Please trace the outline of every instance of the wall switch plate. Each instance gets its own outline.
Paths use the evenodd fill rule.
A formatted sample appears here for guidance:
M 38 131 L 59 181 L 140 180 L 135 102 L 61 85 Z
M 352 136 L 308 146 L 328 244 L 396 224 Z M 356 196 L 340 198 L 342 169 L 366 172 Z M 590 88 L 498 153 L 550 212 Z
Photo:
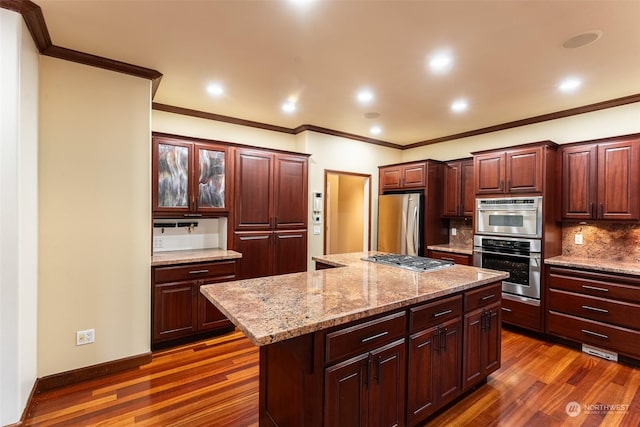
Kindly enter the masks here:
M 452 236 L 456 236 L 457 234 L 457 229 L 455 228 L 451 228 L 451 234 Z
M 313 227 L 313 234 L 316 235 L 320 235 L 321 231 L 321 230 L 320 226 L 317 226 L 317 225 Z
M 76 345 L 78 346 L 93 343 L 95 340 L 95 330 L 94 329 L 90 329 L 86 330 L 76 331 Z
M 583 235 L 581 234 L 575 234 L 574 239 L 575 244 L 578 245 L 582 245 L 583 243 Z

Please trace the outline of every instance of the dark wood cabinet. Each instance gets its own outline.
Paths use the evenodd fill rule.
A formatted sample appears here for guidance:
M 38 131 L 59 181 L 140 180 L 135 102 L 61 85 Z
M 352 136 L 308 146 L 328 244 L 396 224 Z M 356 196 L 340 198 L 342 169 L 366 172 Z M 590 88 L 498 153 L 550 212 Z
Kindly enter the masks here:
M 199 143 L 184 139 L 153 135 L 152 169 L 152 210 L 155 217 L 168 217 L 183 216 L 187 217 L 218 216 L 228 213 L 228 192 L 227 188 L 229 168 L 227 167 L 228 147 L 209 143 Z
M 152 348 L 169 341 L 191 337 L 201 336 L 204 332 L 217 331 L 222 332 L 233 329 L 233 324 L 200 293 L 200 286 L 236 279 L 236 260 L 231 260 L 224 261 L 173 265 L 152 268 L 152 311 L 151 315 L 152 327 Z
M 379 186 L 379 191 L 410 189 L 422 188 L 425 187 L 427 180 L 427 166 L 425 162 L 418 162 L 406 164 L 380 167 L 379 172 L 380 181 Z
M 548 270 L 548 296 L 547 333 L 577 342 L 616 352 L 640 360 L 640 278 L 622 274 L 599 272 L 579 269 L 551 266 Z
M 466 159 L 448 162 L 444 169 L 444 182 L 443 217 L 472 217 L 475 203 L 474 171 L 473 159 Z
M 567 219 L 583 220 L 592 219 L 615 220 L 635 220 L 640 219 L 640 143 L 639 137 L 617 139 L 609 142 L 563 146 L 561 150 L 562 154 L 562 218 Z
M 475 193 L 479 195 L 499 194 L 539 193 L 543 191 L 544 146 L 531 146 L 498 151 L 484 152 L 474 156 Z
M 451 261 L 456 264 L 465 265 L 472 265 L 471 255 L 453 253 L 449 252 L 432 250 L 428 250 L 427 256 L 430 258 L 439 259 L 447 261 Z
M 239 269 L 239 277 L 243 279 L 296 272 L 305 271 L 307 267 L 307 250 L 308 160 L 307 156 L 253 149 L 237 148 L 235 156 L 235 192 L 233 249 L 243 254 Z
M 542 321 L 543 317 L 542 308 L 538 301 L 532 302 L 524 301 L 517 297 L 505 296 L 507 294 L 503 294 L 501 312 L 502 310 L 502 322 L 535 331 L 539 332 L 543 332 L 543 326 Z

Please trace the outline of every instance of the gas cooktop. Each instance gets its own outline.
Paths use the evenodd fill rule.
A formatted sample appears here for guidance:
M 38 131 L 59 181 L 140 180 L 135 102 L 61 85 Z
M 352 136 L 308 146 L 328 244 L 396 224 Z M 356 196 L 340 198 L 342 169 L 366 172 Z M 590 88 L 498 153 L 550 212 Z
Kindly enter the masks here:
M 362 258 L 362 260 L 372 262 L 406 269 L 414 271 L 428 271 L 452 266 L 454 263 L 450 261 L 441 260 L 430 258 L 409 255 L 387 254 L 381 254 Z

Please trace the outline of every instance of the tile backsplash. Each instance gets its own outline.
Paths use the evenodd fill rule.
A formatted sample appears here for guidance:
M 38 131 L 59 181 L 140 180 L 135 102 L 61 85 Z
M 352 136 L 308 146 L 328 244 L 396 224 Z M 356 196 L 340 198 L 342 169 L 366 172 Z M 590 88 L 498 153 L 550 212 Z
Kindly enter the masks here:
M 189 250 L 214 248 L 227 249 L 227 218 L 200 218 L 191 220 L 182 218 L 184 219 L 156 219 L 153 224 L 175 224 L 182 223 L 186 224 L 193 223 L 193 227 L 186 225 L 178 227 L 153 227 L 153 252 L 158 252 L 178 250 Z
M 583 257 L 613 261 L 640 263 L 640 225 L 636 223 L 610 223 L 602 221 L 591 221 L 587 223 L 563 222 L 562 239 L 562 255 Z M 582 235 L 583 245 L 576 244 L 576 234 Z
M 449 235 L 449 242 L 451 245 L 473 247 L 473 232 L 472 221 L 469 219 L 451 219 L 449 223 L 450 230 Z M 452 228 L 456 228 L 456 234 L 454 237 L 451 233 Z

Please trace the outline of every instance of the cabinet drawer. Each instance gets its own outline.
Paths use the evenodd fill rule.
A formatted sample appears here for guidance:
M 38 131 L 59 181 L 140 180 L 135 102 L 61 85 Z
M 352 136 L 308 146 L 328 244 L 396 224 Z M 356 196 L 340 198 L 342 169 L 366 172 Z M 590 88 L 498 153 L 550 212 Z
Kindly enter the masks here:
M 640 303 L 640 278 L 625 276 L 618 276 L 604 273 L 592 272 L 554 267 L 549 268 L 549 287 L 560 289 L 593 296 L 611 299 L 621 299 L 633 302 Z
M 429 257 L 437 259 L 445 260 L 454 262 L 455 264 L 466 265 L 470 265 L 470 256 L 440 251 L 433 251 L 429 250 Z
M 229 280 L 234 280 L 236 273 L 236 261 L 232 260 L 215 262 L 191 264 L 184 264 L 167 267 L 155 267 L 154 279 L 155 283 L 162 283 L 205 278 L 209 281 L 214 280 L 218 281 Z
M 326 362 L 331 362 L 336 360 L 368 351 L 394 339 L 403 336 L 406 330 L 406 314 L 404 310 L 390 315 L 329 333 L 326 336 Z
M 640 358 L 640 332 L 591 320 L 584 319 L 577 317 L 552 311 L 548 312 L 548 332 L 563 337 L 584 343 L 611 350 L 636 358 Z
M 503 296 L 501 309 L 503 322 L 515 325 L 540 332 L 542 331 L 542 325 L 541 318 L 542 310 L 540 305 L 535 305 L 520 301 L 508 298 L 507 296 Z
M 465 312 L 469 312 L 478 308 L 501 300 L 502 284 L 500 282 L 475 290 L 469 291 L 464 294 L 464 308 Z
M 454 318 L 462 316 L 462 296 L 458 295 L 441 301 L 424 304 L 410 309 L 409 314 L 409 327 L 411 332 L 413 332 L 433 326 Z
M 552 310 L 621 326 L 636 329 L 640 329 L 640 305 L 636 304 L 577 294 L 560 290 L 549 289 L 549 308 Z

